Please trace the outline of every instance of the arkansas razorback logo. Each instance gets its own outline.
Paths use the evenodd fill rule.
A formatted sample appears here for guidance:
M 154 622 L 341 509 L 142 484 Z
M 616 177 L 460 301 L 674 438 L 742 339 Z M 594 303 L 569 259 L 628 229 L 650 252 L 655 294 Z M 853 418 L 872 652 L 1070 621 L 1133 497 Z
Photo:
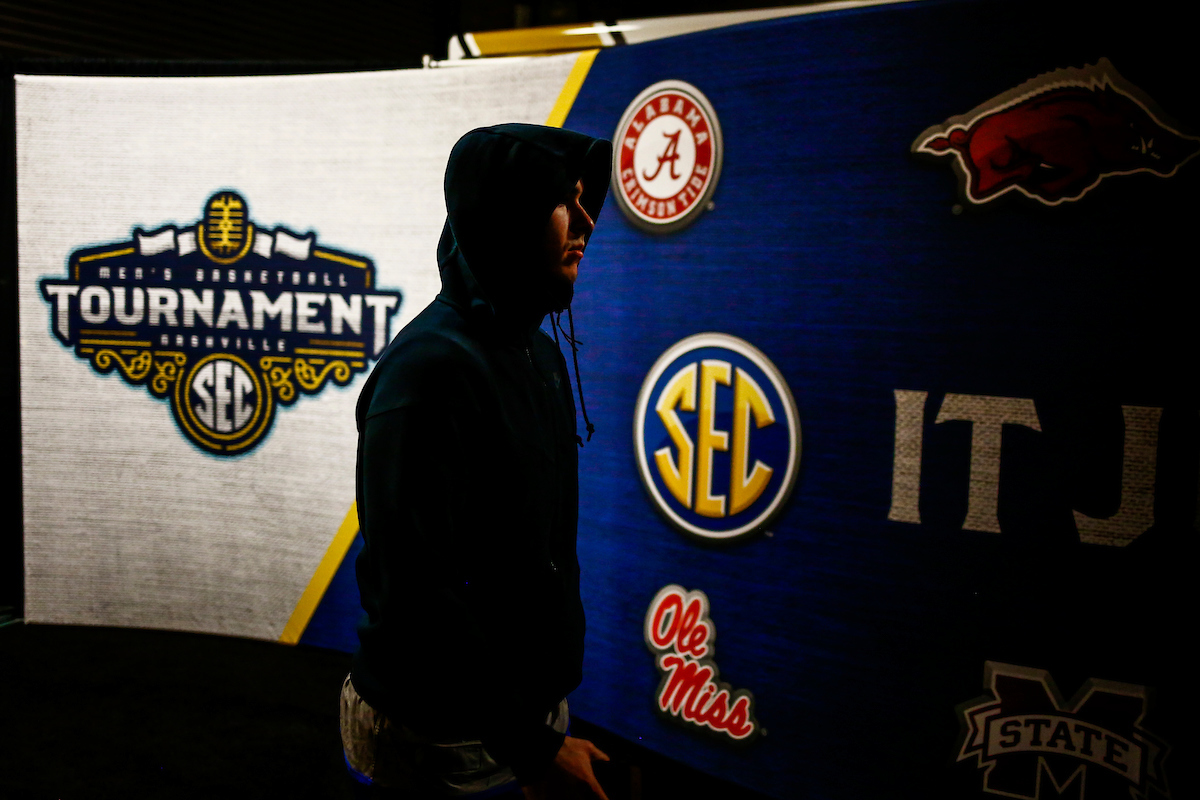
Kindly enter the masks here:
M 1050 206 L 1080 199 L 1108 176 L 1146 172 L 1169 178 L 1200 151 L 1200 137 L 1187 135 L 1165 121 L 1157 107 L 1140 89 L 1123 79 L 1106 58 L 1093 65 L 1078 69 L 1064 69 L 1042 75 L 921 133 L 911 145 L 912 152 L 937 157 L 950 157 L 960 180 L 960 193 L 965 201 L 978 206 L 1014 190 Z

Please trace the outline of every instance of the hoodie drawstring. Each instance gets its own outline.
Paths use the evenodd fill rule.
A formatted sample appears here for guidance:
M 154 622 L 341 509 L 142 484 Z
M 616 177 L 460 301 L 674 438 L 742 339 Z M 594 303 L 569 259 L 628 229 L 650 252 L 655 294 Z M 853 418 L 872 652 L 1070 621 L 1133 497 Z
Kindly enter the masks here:
M 579 371 L 577 354 L 578 348 L 582 343 L 576 338 L 571 307 L 568 306 L 567 311 L 570 329 L 570 333 L 562 329 L 561 322 L 561 311 L 552 316 L 552 327 L 556 344 L 560 344 L 558 335 L 560 330 L 572 349 L 572 356 L 580 404 L 587 431 L 587 441 L 590 442 L 596 426 L 588 419 Z M 577 441 L 580 447 L 584 447 L 584 440 L 576 434 Z

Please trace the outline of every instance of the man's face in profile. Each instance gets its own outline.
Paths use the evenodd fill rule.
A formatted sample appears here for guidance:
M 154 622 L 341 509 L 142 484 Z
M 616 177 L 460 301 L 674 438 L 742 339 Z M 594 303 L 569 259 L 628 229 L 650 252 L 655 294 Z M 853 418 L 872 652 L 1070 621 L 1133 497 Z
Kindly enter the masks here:
M 594 222 L 580 203 L 584 188 L 581 180 L 576 183 L 568 197 L 553 210 L 546 226 L 543 244 L 544 263 L 548 269 L 549 297 L 553 311 L 561 311 L 569 305 L 573 296 L 573 285 L 578 275 L 578 269 L 589 237 L 594 229 Z

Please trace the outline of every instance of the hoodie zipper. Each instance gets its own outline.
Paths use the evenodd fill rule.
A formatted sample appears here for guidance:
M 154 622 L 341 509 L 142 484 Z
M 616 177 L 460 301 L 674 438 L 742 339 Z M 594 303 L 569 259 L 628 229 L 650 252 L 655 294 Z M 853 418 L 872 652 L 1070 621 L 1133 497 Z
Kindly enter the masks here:
M 527 344 L 524 349 L 529 364 L 543 389 L 547 388 L 546 381 L 534 363 L 532 357 L 530 348 Z
M 547 388 L 547 385 L 539 371 L 534 364 L 531 353 L 530 347 L 527 345 L 523 348 L 529 364 L 534 373 L 537 377 L 543 389 Z M 559 567 L 551 557 L 548 564 L 551 575 L 556 576 L 559 574 Z

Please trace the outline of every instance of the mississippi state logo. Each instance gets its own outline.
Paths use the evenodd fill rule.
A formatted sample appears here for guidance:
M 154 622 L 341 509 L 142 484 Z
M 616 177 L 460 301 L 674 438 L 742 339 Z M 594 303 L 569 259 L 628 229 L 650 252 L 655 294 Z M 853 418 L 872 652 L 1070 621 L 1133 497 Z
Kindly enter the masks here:
M 696 87 L 682 81 L 666 80 L 652 85 L 639 94 L 626 110 L 616 131 L 612 170 L 614 193 L 623 212 L 637 226 L 650 232 L 665 233 L 678 230 L 690 224 L 707 206 L 715 189 L 721 168 L 722 141 L 720 128 L 711 104 Z
M 1186 135 L 1163 119 L 1155 104 L 1140 89 L 1122 78 L 1107 58 L 1083 69 L 1062 69 L 1042 75 L 921 133 L 910 147 L 913 153 L 949 159 L 959 179 L 959 193 L 965 203 L 981 205 L 1014 191 L 1048 206 L 1079 200 L 1107 177 L 1145 172 L 1167 178 L 1200 152 L 1200 137 Z
M 1170 796 L 1163 765 L 1170 748 L 1142 726 L 1148 704 L 1148 691 L 1142 686 L 1089 678 L 1071 699 L 1066 702 L 1047 671 L 988 661 L 983 672 L 986 695 L 959 707 L 963 730 L 957 761 L 973 761 L 983 772 L 982 791 L 995 796 L 1033 800 L 1063 796 L 1071 786 L 1070 796 L 1082 800 L 1117 800 Z
M 151 396 L 166 401 L 182 434 L 201 449 L 219 457 L 249 453 L 269 433 L 277 408 L 293 405 L 301 394 L 317 395 L 330 382 L 344 386 L 380 354 L 389 339 L 389 319 L 399 309 L 400 293 L 374 290 L 375 270 L 369 258 L 318 245 L 314 233 L 302 235 L 281 227 L 268 231 L 252 224 L 246 200 L 234 191 L 221 191 L 209 198 L 200 220 L 188 227 L 165 226 L 149 233 L 135 228 L 132 240 L 76 250 L 68 259 L 68 279 L 42 279 L 40 289 L 49 306 L 52 333 L 101 375 L 116 372 L 131 385 L 145 386 Z
M 702 333 L 685 338 L 666 351 L 655 363 L 641 387 L 635 414 L 635 450 L 643 483 L 659 511 L 682 532 L 707 539 L 731 539 L 761 528 L 782 506 L 793 488 L 800 457 L 800 426 L 794 400 L 780 372 L 762 352 L 744 340 L 722 333 Z
M 714 659 L 716 628 L 709 616 L 709 600 L 703 591 L 689 591 L 672 583 L 660 590 L 650 604 L 644 623 L 644 639 L 662 675 L 656 694 L 655 709 L 664 718 L 688 728 L 714 734 L 726 742 L 749 743 L 763 733 L 754 713 L 754 697 L 748 690 L 733 690 L 729 685 L 718 680 L 719 672 Z

